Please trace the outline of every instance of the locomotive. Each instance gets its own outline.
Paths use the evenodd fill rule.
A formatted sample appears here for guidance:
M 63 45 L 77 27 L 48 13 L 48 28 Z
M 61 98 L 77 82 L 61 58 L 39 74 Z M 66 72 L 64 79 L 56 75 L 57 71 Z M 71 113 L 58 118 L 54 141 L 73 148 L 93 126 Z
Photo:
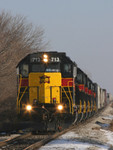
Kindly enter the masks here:
M 48 126 L 48 124 L 54 124 L 59 128 L 62 122 L 74 122 L 81 121 L 90 117 L 98 110 L 98 104 L 99 106 L 98 97 L 98 85 L 91 80 L 84 71 L 79 68 L 76 63 L 71 60 L 65 53 L 61 52 L 55 52 L 52 51 L 48 52 L 39 52 L 30 54 L 21 60 L 17 66 L 17 113 L 20 118 L 26 120 L 31 120 L 35 122 L 42 123 L 46 124 L 46 129 Z M 106 102 L 104 100 L 103 104 Z M 105 91 L 106 94 L 106 90 Z

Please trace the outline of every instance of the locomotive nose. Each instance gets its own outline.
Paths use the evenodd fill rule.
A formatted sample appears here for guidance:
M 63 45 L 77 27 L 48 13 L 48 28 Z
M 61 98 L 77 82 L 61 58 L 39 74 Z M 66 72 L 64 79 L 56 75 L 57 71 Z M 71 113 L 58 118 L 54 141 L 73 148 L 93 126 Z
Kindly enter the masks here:
M 54 103 L 58 104 L 61 103 L 61 73 L 57 72 L 58 73 L 30 73 L 29 76 L 29 96 L 30 104 L 32 104 L 34 99 L 38 99 L 38 102 L 41 103 L 46 103 L 50 104 Z

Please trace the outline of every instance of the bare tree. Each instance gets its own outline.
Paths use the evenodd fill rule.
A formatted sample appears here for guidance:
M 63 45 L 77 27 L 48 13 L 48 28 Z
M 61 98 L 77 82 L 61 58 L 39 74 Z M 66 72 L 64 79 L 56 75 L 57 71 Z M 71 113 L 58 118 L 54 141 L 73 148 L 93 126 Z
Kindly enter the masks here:
M 30 23 L 28 23 L 27 19 L 24 17 L 19 15 L 13 16 L 9 13 L 3 12 L 0 15 L 0 100 L 4 100 L 6 98 L 17 95 L 16 94 L 16 66 L 19 61 L 29 53 L 38 51 L 43 50 L 47 45 L 44 41 L 44 30 L 40 27 L 32 27 L 34 26 Z

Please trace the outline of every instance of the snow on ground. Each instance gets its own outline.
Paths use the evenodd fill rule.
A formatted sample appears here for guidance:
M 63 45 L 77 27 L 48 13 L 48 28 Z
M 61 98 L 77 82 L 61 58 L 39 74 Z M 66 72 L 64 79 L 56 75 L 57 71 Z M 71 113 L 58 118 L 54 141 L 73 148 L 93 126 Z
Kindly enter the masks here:
M 104 119 L 113 120 L 113 115 L 109 115 L 107 116 L 102 118 Z
M 69 132 L 50 142 L 46 145 L 39 149 L 42 150 L 107 150 L 112 147 L 113 147 L 113 132 L 108 130 L 107 126 L 106 125 L 109 125 L 113 117 L 113 108 L 109 106 L 108 106 L 102 114 L 98 117 L 86 125 L 83 125 L 83 126 L 76 129 L 76 128 Z M 105 127 L 104 125 L 105 124 Z
M 69 132 L 63 135 L 57 139 L 49 143 L 45 146 L 44 145 L 41 149 L 40 147 L 40 150 L 83 150 L 95 148 L 99 150 L 101 149 L 102 150 L 106 150 L 110 147 L 106 145 L 96 144 L 92 142 L 92 143 L 88 141 L 86 142 L 87 141 L 82 141 L 80 136 L 76 134 L 73 132 Z
M 71 140 L 72 139 L 68 140 L 70 139 L 66 140 L 64 139 L 60 140 L 62 139 L 58 139 L 56 140 L 55 140 L 51 142 L 44 147 L 40 148 L 40 150 L 85 150 L 91 148 L 95 148 L 99 150 L 101 149 L 102 150 L 106 150 L 110 147 L 102 145 L 97 144 L 99 145 L 95 144 L 85 143 L 77 141 Z
M 105 135 L 107 138 L 107 143 L 113 146 L 113 132 L 101 129 L 101 131 L 105 132 L 104 133 L 104 137 Z

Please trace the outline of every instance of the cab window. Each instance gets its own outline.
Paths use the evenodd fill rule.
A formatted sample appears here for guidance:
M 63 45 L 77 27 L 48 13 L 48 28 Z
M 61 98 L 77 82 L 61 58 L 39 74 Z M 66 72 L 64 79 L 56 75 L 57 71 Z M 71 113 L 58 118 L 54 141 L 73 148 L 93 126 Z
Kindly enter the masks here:
M 62 66 L 62 75 L 64 78 L 69 77 L 67 78 L 73 77 L 73 72 L 72 65 L 68 63 L 64 64 Z
M 41 64 L 32 64 L 31 66 L 31 70 L 30 68 L 31 72 L 60 72 L 60 68 L 59 63 L 53 63 L 47 64 L 43 64 L 39 63 Z
M 27 64 L 23 64 L 20 69 L 20 73 L 21 73 L 23 77 L 28 77 L 29 69 Z
M 82 83 L 82 74 L 80 73 L 77 74 L 77 79 L 78 83 Z
M 64 64 L 64 73 L 71 73 L 71 64 Z

